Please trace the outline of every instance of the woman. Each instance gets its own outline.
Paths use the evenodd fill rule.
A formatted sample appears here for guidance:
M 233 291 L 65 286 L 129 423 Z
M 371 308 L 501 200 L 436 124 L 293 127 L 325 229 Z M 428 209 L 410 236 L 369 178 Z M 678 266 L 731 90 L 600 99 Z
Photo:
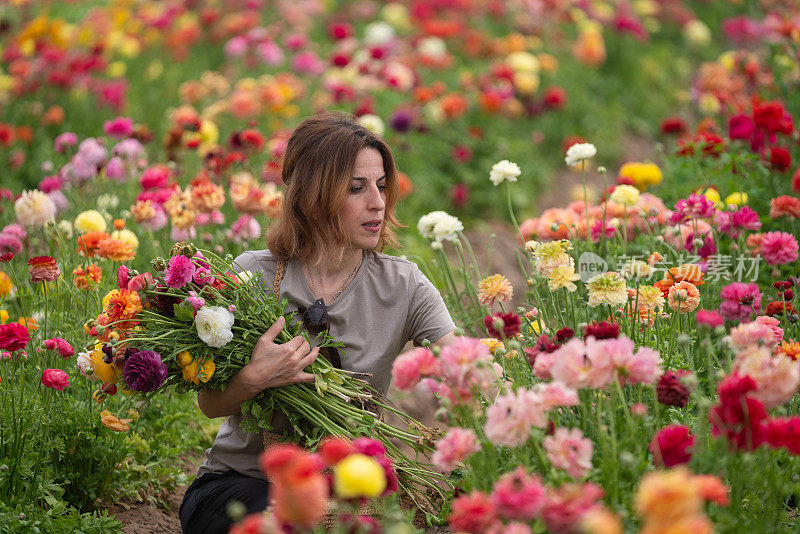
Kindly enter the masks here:
M 325 113 L 306 119 L 294 132 L 287 145 L 281 177 L 286 186 L 282 214 L 268 237 L 269 250 L 247 251 L 235 259 L 244 271 L 261 272 L 261 282 L 270 289 L 279 284 L 279 294 L 290 301 L 290 310 L 315 305 L 326 307 L 331 333 L 344 344 L 341 368 L 372 374 L 371 385 L 385 394 L 389 387 L 392 363 L 407 341 L 427 339 L 438 345 L 448 345 L 454 338 L 454 324 L 439 293 L 412 262 L 380 253 L 386 245 L 395 243 L 393 231 L 397 224 L 393 213 L 398 191 L 397 170 L 388 146 L 367 129 L 341 114 Z M 280 345 L 272 342 L 284 325 L 282 317 L 259 338 L 250 362 L 232 379 L 225 391 L 205 390 L 198 397 L 200 409 L 210 418 L 227 416 L 193 484 L 187 490 L 179 513 L 184 532 L 226 532 L 231 523 L 226 510 L 232 501 L 240 501 L 250 513 L 266 509 L 268 484 L 257 463 L 263 448 L 262 436 L 242 430 L 240 404 L 267 388 L 315 380 L 303 370 L 317 358 L 319 352 L 300 336 Z M 290 429 L 284 414 L 275 414 L 272 431 L 281 435 Z

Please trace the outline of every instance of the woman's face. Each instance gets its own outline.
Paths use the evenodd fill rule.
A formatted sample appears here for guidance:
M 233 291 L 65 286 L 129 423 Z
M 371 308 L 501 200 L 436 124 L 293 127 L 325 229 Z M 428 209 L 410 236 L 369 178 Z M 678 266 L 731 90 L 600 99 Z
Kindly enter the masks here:
M 382 157 L 379 151 L 373 148 L 364 148 L 358 153 L 353 174 L 345 202 L 340 211 L 340 218 L 350 245 L 354 249 L 374 249 L 378 244 L 383 223 L 386 198 L 385 192 L 386 180 Z

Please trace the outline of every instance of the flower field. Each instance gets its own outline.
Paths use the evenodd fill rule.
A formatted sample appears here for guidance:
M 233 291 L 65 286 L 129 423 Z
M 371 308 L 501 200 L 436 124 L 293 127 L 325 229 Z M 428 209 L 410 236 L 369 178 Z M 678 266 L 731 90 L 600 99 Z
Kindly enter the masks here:
M 270 513 L 247 516 L 233 505 L 234 532 L 322 531 L 403 533 L 432 527 L 471 533 L 617 533 L 792 532 L 800 530 L 800 341 L 798 237 L 800 230 L 800 7 L 792 0 L 399 0 L 391 2 L 330 0 L 201 0 L 73 2 L 15 0 L 0 7 L 0 411 L 0 532 L 135 532 L 107 512 L 114 504 L 142 503 L 164 508 L 168 493 L 188 482 L 181 461 L 208 448 L 221 424 L 198 411 L 196 391 L 222 388 L 246 362 L 261 332 L 286 312 L 234 258 L 260 248 L 283 202 L 280 168 L 291 130 L 315 111 L 343 110 L 389 143 L 400 171 L 400 246 L 388 252 L 414 260 L 441 292 L 461 337 L 447 348 L 417 347 L 398 356 L 392 369 L 392 403 L 373 395 L 362 379 L 317 359 L 314 383 L 274 388 L 242 408 L 253 428 L 264 428 L 273 409 L 296 410 L 302 441 L 269 448 L 259 464 L 272 482 Z M 395 409 L 399 406 L 436 404 L 425 425 Z M 488 229 L 501 227 L 514 247 L 496 250 Z M 279 339 L 298 335 L 289 325 Z

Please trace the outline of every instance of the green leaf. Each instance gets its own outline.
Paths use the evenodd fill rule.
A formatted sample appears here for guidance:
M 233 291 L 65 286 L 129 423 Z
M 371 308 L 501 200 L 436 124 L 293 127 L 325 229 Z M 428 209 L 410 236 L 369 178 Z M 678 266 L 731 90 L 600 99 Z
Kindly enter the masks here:
M 182 321 L 191 322 L 194 320 L 193 308 L 187 301 L 183 301 L 180 303 L 173 304 L 173 307 L 175 318 Z

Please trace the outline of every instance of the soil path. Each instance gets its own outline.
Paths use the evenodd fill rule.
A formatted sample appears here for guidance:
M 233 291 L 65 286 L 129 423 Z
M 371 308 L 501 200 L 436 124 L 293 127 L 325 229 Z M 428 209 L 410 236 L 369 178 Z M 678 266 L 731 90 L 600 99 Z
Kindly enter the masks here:
M 516 290 L 512 305 L 518 305 L 525 292 L 525 277 L 518 267 L 514 250 L 519 247 L 520 240 L 509 223 L 498 221 L 488 221 L 464 232 L 472 246 L 480 269 L 485 274 L 501 273 L 507 277 Z M 155 507 L 147 503 L 121 502 L 109 507 L 109 513 L 114 514 L 124 525 L 123 534 L 181 533 L 178 510 L 188 485 L 182 485 L 162 496 L 167 507 Z M 571 192 L 582 185 L 581 174 L 565 168 L 553 176 L 551 185 L 536 204 L 539 212 L 547 208 L 564 206 L 571 201 Z M 436 427 L 441 426 L 433 418 L 438 405 L 431 394 L 402 394 L 392 389 L 389 396 L 401 409 L 424 424 Z M 653 141 L 630 136 L 625 141 L 627 160 L 643 161 L 654 156 Z M 204 458 L 188 454 L 182 460 L 183 471 L 191 481 Z M 595 172 L 587 172 L 587 184 L 598 194 L 603 188 L 602 177 Z M 435 527 L 426 530 L 426 534 L 438 534 L 450 531 L 445 527 Z M 614 169 L 609 169 L 609 181 L 613 183 Z

